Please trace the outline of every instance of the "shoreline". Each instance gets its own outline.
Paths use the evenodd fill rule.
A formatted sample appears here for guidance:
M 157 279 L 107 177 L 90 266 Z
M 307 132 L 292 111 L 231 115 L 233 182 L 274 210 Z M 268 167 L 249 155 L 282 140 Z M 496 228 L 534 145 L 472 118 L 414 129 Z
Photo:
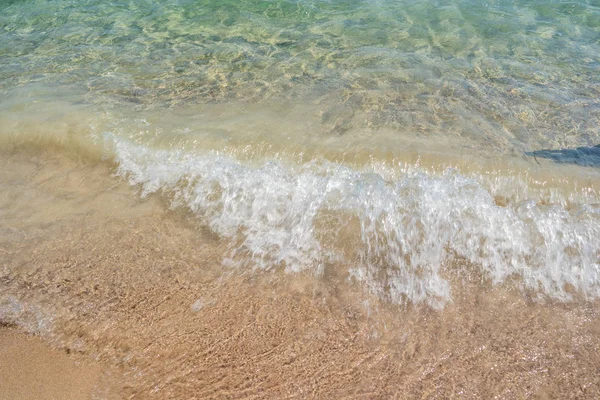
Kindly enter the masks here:
M 152 1 L 50 0 L 46 2 L 7 0 L 0 7 L 0 399 L 130 400 L 195 399 L 600 399 L 600 74 L 600 9 L 588 0 L 556 5 L 547 2 L 397 1 Z
M 1 248 L 0 318 L 4 324 L 18 325 L 24 331 L 40 334 L 49 345 L 94 359 L 100 365 L 122 370 L 122 381 L 114 398 L 346 398 L 483 397 L 594 398 L 600 396 L 595 383 L 599 363 L 600 313 L 597 301 L 577 299 L 570 303 L 537 299 L 508 285 L 493 286 L 476 273 L 447 277 L 453 286 L 453 300 L 438 312 L 425 306 L 398 306 L 379 299 L 348 277 L 346 266 L 328 265 L 321 276 L 222 266 L 221 262 L 229 247 L 225 241 L 198 226 L 188 213 L 168 208 L 158 195 L 139 201 L 134 188 L 113 179 L 106 165 L 86 165 L 64 158 L 28 154 L 2 160 L 4 173 L 0 178 L 13 195 L 28 199 L 15 213 L 30 216 L 5 219 Z
M 14 327 L 0 326 L 0 400 L 24 400 L 28 399 L 47 400 L 59 399 L 70 400 L 81 400 L 93 398 L 111 399 L 116 398 L 117 384 L 118 379 L 114 375 L 114 367 L 96 362 L 84 355 L 67 353 L 54 348 L 41 338 L 26 333 Z

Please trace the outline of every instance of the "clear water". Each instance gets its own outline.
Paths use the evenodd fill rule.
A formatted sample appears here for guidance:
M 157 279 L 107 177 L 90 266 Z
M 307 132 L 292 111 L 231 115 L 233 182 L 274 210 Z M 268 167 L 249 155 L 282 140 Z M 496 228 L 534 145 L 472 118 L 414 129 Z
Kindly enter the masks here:
M 451 137 L 464 146 L 470 145 L 502 152 L 591 145 L 599 143 L 600 3 L 592 1 L 500 1 L 483 3 L 478 1 L 359 1 L 44 1 L 3 1 L 0 22 L 0 88 L 6 95 L 14 88 L 35 84 L 71 89 L 79 100 L 109 110 L 125 107 L 138 109 L 175 108 L 199 104 L 230 103 L 238 107 L 268 100 L 318 105 L 307 118 L 320 119 L 319 133 L 339 135 L 354 129 L 392 129 L 399 136 L 410 134 Z
M 425 302 L 438 307 L 451 298 L 452 289 L 443 274 L 473 264 L 495 284 L 519 275 L 522 288 L 569 300 L 568 286 L 588 297 L 600 296 L 600 176 L 598 169 L 531 158 L 530 152 L 592 146 L 600 144 L 600 3 L 596 1 L 355 1 L 1 1 L 0 6 L 0 143 L 4 146 L 27 143 L 114 161 L 119 174 L 142 188 L 142 195 L 159 192 L 196 215 L 201 223 L 232 243 L 229 263 L 295 271 L 313 269 L 318 274 L 336 262 L 345 265 L 352 276 L 383 296 L 397 302 Z

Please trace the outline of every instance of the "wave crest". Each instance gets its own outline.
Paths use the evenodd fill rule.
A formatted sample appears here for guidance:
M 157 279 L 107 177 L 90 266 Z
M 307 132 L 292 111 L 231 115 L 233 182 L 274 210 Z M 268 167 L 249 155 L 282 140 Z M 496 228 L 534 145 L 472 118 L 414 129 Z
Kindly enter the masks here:
M 244 164 L 227 155 L 212 153 L 202 155 L 176 150 L 158 150 L 129 143 L 107 134 L 107 141 L 113 147 L 119 175 L 127 177 L 132 185 L 141 185 L 143 196 L 160 191 L 171 197 L 173 206 L 186 206 L 216 233 L 231 240 L 232 258 L 235 262 L 250 262 L 256 268 L 268 269 L 280 266 L 291 272 L 310 270 L 320 274 L 329 263 L 342 261 L 355 278 L 362 281 L 378 294 L 395 302 L 425 303 L 439 308 L 451 299 L 451 287 L 442 274 L 451 261 L 458 258 L 478 267 L 485 277 L 495 284 L 501 284 L 514 275 L 520 276 L 522 289 L 530 289 L 560 300 L 571 300 L 569 285 L 584 296 L 594 298 L 600 295 L 600 209 L 597 205 L 565 206 L 566 202 L 546 204 L 529 199 L 506 205 L 498 204 L 493 193 L 478 180 L 449 169 L 438 175 L 411 168 L 396 173 L 393 179 L 371 170 L 358 170 L 336 163 L 315 159 L 304 164 L 292 165 L 272 161 L 253 166 Z

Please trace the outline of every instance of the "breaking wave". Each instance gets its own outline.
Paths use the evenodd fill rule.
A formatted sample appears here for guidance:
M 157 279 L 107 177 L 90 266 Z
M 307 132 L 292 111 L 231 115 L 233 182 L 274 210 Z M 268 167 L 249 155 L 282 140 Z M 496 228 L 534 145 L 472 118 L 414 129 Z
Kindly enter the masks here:
M 576 204 L 555 194 L 547 202 L 528 195 L 520 176 L 488 178 L 481 175 L 468 176 L 450 168 L 435 174 L 417 165 L 400 164 L 393 168 L 374 165 L 360 169 L 321 159 L 300 163 L 287 163 L 283 160 L 244 162 L 221 152 L 194 153 L 176 149 L 160 150 L 137 144 L 106 134 L 105 138 L 118 164 L 118 175 L 126 177 L 132 185 L 140 185 L 142 197 L 161 192 L 171 199 L 173 207 L 185 207 L 197 216 L 201 222 L 230 243 L 231 251 L 228 263 L 247 264 L 260 269 L 284 268 L 289 272 L 310 271 L 320 274 L 333 263 L 343 263 L 354 278 L 362 282 L 379 295 L 397 303 L 424 303 L 440 308 L 451 299 L 451 286 L 443 274 L 449 269 L 474 265 L 485 278 L 495 284 L 501 284 L 511 277 L 519 277 L 521 289 L 534 291 L 559 300 L 570 300 L 574 290 L 587 298 L 600 297 L 600 205 L 595 195 L 588 195 L 589 202 Z M 512 201 L 498 201 L 498 196 L 510 197 Z M 499 190 L 513 190 L 512 195 Z

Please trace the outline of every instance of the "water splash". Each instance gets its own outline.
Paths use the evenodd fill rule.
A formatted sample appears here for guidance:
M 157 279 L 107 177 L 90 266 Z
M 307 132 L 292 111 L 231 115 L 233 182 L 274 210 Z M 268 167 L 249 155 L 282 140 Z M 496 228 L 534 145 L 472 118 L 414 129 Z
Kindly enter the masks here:
M 521 277 L 521 287 L 563 300 L 571 299 L 569 285 L 584 296 L 594 298 L 600 294 L 600 206 L 591 204 L 570 206 L 525 200 L 507 205 L 498 205 L 492 192 L 479 181 L 449 169 L 439 175 L 427 173 L 414 167 L 401 171 L 391 180 L 371 170 L 356 170 L 336 163 L 315 159 L 304 164 L 292 165 L 271 161 L 255 166 L 246 165 L 226 155 L 215 153 L 201 155 L 175 150 L 156 150 L 119 140 L 107 134 L 106 139 L 114 149 L 119 175 L 127 177 L 131 184 L 140 185 L 142 197 L 159 191 L 171 197 L 173 206 L 187 207 L 215 232 L 233 243 L 233 259 L 237 253 L 254 267 L 268 269 L 283 266 L 290 272 L 309 270 L 319 273 L 330 263 L 341 260 L 353 275 L 383 297 L 396 302 L 424 302 L 439 308 L 450 299 L 451 286 L 443 277 L 444 268 L 458 268 L 465 264 L 451 262 L 459 259 L 476 266 L 486 278 L 495 284 L 501 284 L 512 276 Z

